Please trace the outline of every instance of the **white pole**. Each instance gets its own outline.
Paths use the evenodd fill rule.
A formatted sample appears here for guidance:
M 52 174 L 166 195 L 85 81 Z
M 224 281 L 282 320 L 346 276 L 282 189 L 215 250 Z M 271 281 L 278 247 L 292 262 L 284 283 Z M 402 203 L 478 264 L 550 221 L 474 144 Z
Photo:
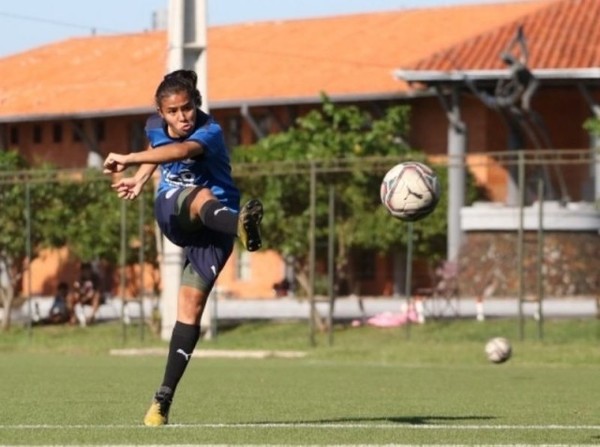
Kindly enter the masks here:
M 168 17 L 168 39 L 167 72 L 171 72 L 179 69 L 194 69 L 198 75 L 198 87 L 203 97 L 203 108 L 208 114 L 208 106 L 206 88 L 207 83 L 206 58 L 207 27 L 206 0 L 169 0 Z M 163 248 L 161 264 L 162 291 L 161 296 L 161 311 L 162 317 L 161 336 L 162 340 L 169 340 L 176 320 L 177 310 L 177 297 L 181 279 L 183 260 L 183 250 L 163 237 Z M 202 320 L 203 328 L 210 329 L 210 306 L 207 305 Z
M 593 196 L 592 200 L 596 202 L 600 201 L 600 136 L 592 136 L 592 154 L 591 161 L 592 165 L 590 170 L 590 174 L 593 182 Z

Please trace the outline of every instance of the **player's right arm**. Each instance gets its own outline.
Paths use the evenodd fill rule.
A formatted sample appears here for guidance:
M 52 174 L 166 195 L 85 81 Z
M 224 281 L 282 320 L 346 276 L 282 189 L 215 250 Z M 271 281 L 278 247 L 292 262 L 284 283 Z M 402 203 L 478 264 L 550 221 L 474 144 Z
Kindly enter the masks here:
M 110 186 L 117 192 L 119 198 L 130 200 L 137 198 L 146 182 L 150 179 L 157 166 L 153 164 L 142 164 L 139 168 L 135 175 L 132 177 L 126 177 L 122 178 Z
M 144 185 L 152 176 L 158 165 L 153 163 L 145 163 L 140 165 L 134 176 L 122 178 L 110 186 L 117 191 L 119 198 L 130 200 L 135 199 L 140 193 Z M 146 150 L 150 150 L 151 146 L 148 146 Z

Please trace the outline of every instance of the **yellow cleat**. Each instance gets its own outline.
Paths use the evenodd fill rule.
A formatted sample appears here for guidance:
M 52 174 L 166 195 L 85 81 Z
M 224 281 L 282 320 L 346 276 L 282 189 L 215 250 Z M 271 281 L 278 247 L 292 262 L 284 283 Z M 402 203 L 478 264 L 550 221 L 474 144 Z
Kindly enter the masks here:
M 144 425 L 149 426 L 162 426 L 168 424 L 168 415 L 172 399 L 172 393 L 168 392 L 164 392 L 161 388 L 156 394 L 144 418 Z

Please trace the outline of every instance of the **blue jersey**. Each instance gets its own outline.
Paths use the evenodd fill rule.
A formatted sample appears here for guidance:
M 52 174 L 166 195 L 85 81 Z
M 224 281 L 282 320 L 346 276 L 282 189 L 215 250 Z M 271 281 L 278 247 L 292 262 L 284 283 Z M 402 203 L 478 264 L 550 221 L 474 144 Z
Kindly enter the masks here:
M 187 141 L 195 141 L 203 145 L 203 153 L 195 158 L 160 164 L 161 177 L 157 192 L 157 195 L 168 189 L 195 186 L 208 187 L 218 200 L 229 208 L 238 211 L 239 207 L 240 194 L 232 178 L 229 154 L 223 138 L 221 127 L 209 116 L 198 110 L 195 128 L 189 135 L 183 138 L 173 138 L 168 135 L 166 124 L 159 115 L 153 115 L 147 121 L 145 130 L 152 149 L 172 143 Z

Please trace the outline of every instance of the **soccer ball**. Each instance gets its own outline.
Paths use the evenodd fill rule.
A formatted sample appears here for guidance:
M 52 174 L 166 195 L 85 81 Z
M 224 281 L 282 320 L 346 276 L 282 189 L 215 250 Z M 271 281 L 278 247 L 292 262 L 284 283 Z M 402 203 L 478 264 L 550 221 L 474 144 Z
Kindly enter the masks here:
M 500 337 L 496 337 L 491 339 L 486 343 L 485 348 L 485 352 L 488 359 L 490 361 L 493 363 L 502 363 L 510 359 L 512 352 L 512 348 L 510 342 L 506 338 Z
M 417 221 L 427 216 L 435 209 L 440 197 L 440 188 L 438 178 L 434 171 L 428 166 L 420 162 L 410 161 L 398 164 L 391 168 L 385 175 L 381 184 L 380 191 L 381 202 L 393 216 L 404 221 Z

